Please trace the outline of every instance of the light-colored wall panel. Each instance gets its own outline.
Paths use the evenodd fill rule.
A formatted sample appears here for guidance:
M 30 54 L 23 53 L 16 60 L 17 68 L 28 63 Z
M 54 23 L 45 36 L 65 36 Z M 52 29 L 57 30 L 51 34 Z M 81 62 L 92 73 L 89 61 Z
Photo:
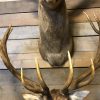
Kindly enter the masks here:
M 19 26 L 32 25 L 38 25 L 39 22 L 37 18 L 37 13 L 19 13 L 17 14 L 8 14 L 0 15 L 0 27 L 9 26 L 11 24 L 13 26 Z
M 34 25 L 37 26 L 35 25 L 39 25 L 38 14 L 37 12 L 33 12 L 31 13 L 23 13 L 9 14 L 4 14 L 0 15 L 0 27 L 5 27 L 10 25 L 11 24 L 13 26 L 25 26 L 32 25 L 30 26 Z M 69 19 L 70 21 L 69 22 L 73 24 L 74 23 L 83 23 L 88 22 L 86 15 L 84 14 L 82 10 L 75 10 L 75 12 L 70 15 L 69 14 Z M 90 17 L 92 21 L 96 21 L 94 16 L 93 15 L 93 10 L 95 12 L 99 19 L 100 17 L 100 13 L 99 12 L 100 8 L 97 8 L 93 9 L 84 9 L 85 13 L 86 11 L 87 13 Z
M 6 2 L 3 0 L 2 1 L 1 3 L 0 1 L 0 14 L 11 13 L 15 13 L 26 12 L 30 12 L 37 11 L 38 5 L 38 0 L 15 0 L 7 2 L 6 0 Z
M 35 58 L 37 58 L 39 62 L 40 66 L 40 68 L 51 68 L 51 67 L 47 62 L 42 59 L 39 53 L 29 53 L 25 54 L 9 54 L 10 59 L 12 64 L 13 64 L 15 68 L 21 68 L 19 67 L 28 68 L 35 68 L 35 61 L 34 63 Z M 92 58 L 93 59 L 95 55 L 95 52 L 74 52 L 74 54 L 72 58 L 73 62 L 73 66 L 76 67 L 80 68 L 81 67 L 88 67 L 90 64 L 90 59 Z M 6 69 L 5 65 L 3 63 L 1 59 L 0 61 L 0 69 Z M 67 61 L 64 66 L 64 67 L 68 67 L 69 65 L 69 64 Z M 62 65 L 61 67 L 63 67 Z
M 40 35 L 39 26 L 23 26 L 21 27 L 13 27 L 13 30 L 10 35 L 9 39 L 13 40 L 12 39 L 14 40 L 15 39 L 21 39 L 19 40 L 26 39 L 35 39 L 40 37 Z M 72 30 L 72 36 L 76 36 L 74 37 L 79 36 L 85 36 L 83 37 L 88 36 L 97 36 L 98 34 L 94 32 L 89 23 L 75 23 L 70 25 L 70 29 Z M 5 28 L 0 28 L 0 38 L 2 38 L 7 29 L 7 27 Z M 96 22 L 95 25 L 97 26 Z
M 10 53 L 25 53 L 38 52 L 38 39 L 29 39 L 25 40 L 9 40 L 7 44 L 9 54 Z M 93 36 L 89 37 L 74 37 L 74 43 L 75 47 L 74 51 L 96 51 L 98 45 L 99 39 L 99 37 L 97 36 L 91 37 Z
M 20 27 L 13 27 L 13 31 L 11 33 L 9 37 L 9 39 L 14 39 L 12 40 L 17 39 L 32 39 L 33 37 L 33 39 L 41 37 L 40 36 L 39 27 L 37 26 L 24 26 Z M 6 31 L 8 27 L 4 28 L 0 28 L 0 37 L 4 37 L 3 36 Z M 93 34 L 95 34 L 94 32 Z

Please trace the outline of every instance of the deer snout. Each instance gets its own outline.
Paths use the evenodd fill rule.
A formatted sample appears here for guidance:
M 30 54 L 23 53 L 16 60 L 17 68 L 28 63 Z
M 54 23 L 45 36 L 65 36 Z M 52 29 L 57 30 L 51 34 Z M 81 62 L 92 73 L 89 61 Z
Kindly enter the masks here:
M 66 54 L 58 54 L 60 53 L 57 54 L 51 53 L 47 55 L 47 59 L 50 65 L 55 67 L 59 67 L 59 66 L 63 65 L 68 58 Z

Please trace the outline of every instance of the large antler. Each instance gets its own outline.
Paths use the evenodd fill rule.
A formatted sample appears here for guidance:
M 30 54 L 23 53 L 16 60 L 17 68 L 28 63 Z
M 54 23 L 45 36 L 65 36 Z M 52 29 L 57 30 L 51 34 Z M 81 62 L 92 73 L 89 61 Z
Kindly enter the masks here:
M 7 52 L 7 46 L 6 48 L 7 41 L 9 36 L 12 31 L 12 27 L 10 26 L 5 33 L 3 37 L 4 38 L 0 40 L 0 55 L 4 63 L 10 72 L 17 78 L 21 81 L 21 74 L 15 69 L 13 65 L 12 65 Z M 24 76 L 23 75 L 24 79 L 24 84 L 25 88 L 26 88 L 31 91 L 35 93 L 46 93 L 47 90 L 48 92 L 48 88 L 46 87 L 45 89 L 45 85 L 43 88 L 41 84 L 38 84 L 38 83 L 31 80 Z
M 70 52 L 68 50 L 68 57 L 70 66 L 69 70 L 70 69 L 68 76 L 68 77 L 67 81 L 66 81 L 64 86 L 62 90 L 61 90 L 64 94 L 68 93 L 68 89 L 72 82 L 73 78 L 73 68 L 71 58 Z
M 86 72 L 85 72 L 80 75 L 80 77 L 79 77 L 74 80 L 71 88 L 73 89 L 82 87 L 83 86 L 90 83 L 92 79 L 92 78 L 91 76 L 90 82 L 86 82 L 80 83 L 82 81 L 88 77 L 89 77 L 90 73 L 91 75 L 91 70 L 90 70 Z M 99 29 L 96 28 L 94 24 L 91 20 L 87 13 L 85 11 L 84 13 L 86 16 L 91 26 L 96 33 L 100 35 L 100 26 L 100 21 L 98 17 L 97 18 L 94 12 L 94 15 L 95 19 L 97 23 Z M 92 66 L 93 66 L 93 62 L 94 63 L 95 69 L 96 71 L 99 67 L 100 69 L 100 36 L 99 37 L 99 43 L 96 55 L 94 59 L 94 61 L 92 61 Z M 94 70 L 93 67 L 90 67 L 92 68 L 92 77 L 94 73 L 93 70 Z M 77 86 L 77 84 L 78 84 L 78 85 Z
M 91 59 L 91 66 L 90 66 L 90 70 L 89 71 L 86 71 L 81 74 L 75 80 L 74 79 L 71 86 L 70 91 L 73 91 L 89 84 L 94 79 L 94 74 L 95 74 L 95 67 L 94 67 L 93 60 Z M 89 76 L 87 73 L 89 73 L 90 75 L 89 79 L 85 80 L 85 81 L 82 81 Z M 88 75 L 86 76 L 86 74 Z M 89 72 L 90 72 L 90 73 Z
M 100 34 L 100 22 L 99 18 L 96 16 L 94 12 L 93 13 L 95 19 L 98 25 L 98 27 L 99 29 L 97 29 L 92 21 L 86 12 L 83 12 L 86 16 L 90 24 L 94 31 L 98 34 Z
M 94 60 L 95 68 L 96 69 L 98 69 L 100 66 L 100 20 L 95 14 L 94 12 L 94 16 L 98 26 L 98 30 L 96 27 L 93 22 L 92 22 L 90 18 L 86 12 L 84 12 L 87 17 L 88 21 L 89 21 L 91 26 L 96 33 L 99 34 L 99 43 L 96 55 Z

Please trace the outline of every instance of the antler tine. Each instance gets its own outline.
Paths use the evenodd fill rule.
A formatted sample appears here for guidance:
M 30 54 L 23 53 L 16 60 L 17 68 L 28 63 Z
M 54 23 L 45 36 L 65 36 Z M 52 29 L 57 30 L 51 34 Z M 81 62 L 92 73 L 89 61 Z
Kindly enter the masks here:
M 99 55 L 100 53 L 99 52 L 100 50 L 99 49 L 100 45 L 99 44 L 98 49 L 96 55 L 95 59 L 94 57 L 95 70 L 96 70 L 100 67 L 99 64 L 100 66 L 99 61 L 99 57 L 100 59 Z M 83 80 L 88 77 L 91 73 L 90 69 L 89 71 L 85 72 L 81 80 Z M 87 14 L 87 13 L 84 12 L 84 13 L 87 17 L 90 23 L 91 22 L 92 22 Z M 100 19 L 99 21 L 98 16 L 97 18 L 94 12 L 94 16 L 96 20 L 100 23 Z M 73 84 L 74 84 L 78 83 L 76 81 L 78 80 L 74 80 L 72 86 L 73 88 Z M 91 24 L 91 26 L 92 26 L 92 25 Z M 99 24 L 99 26 L 100 26 L 100 25 Z
M 62 90 L 64 94 L 67 90 L 68 92 L 68 88 L 71 84 L 73 79 L 73 68 L 71 58 L 70 52 L 68 50 L 68 57 L 70 66 L 69 69 L 70 71 L 69 72 L 67 81 L 66 81 L 64 86 Z
M 77 77 L 76 80 L 73 81 L 74 87 L 73 85 L 73 90 L 76 89 L 80 88 L 87 85 L 94 79 L 95 69 L 92 58 L 91 60 L 91 67 L 90 65 L 91 70 L 91 74 L 89 79 L 83 82 L 82 82 L 86 77 L 86 72 L 82 73 L 84 74 L 79 75 L 78 79 Z M 88 75 L 87 74 L 87 76 L 88 76 Z
M 24 79 L 23 68 L 21 66 L 21 81 L 25 88 L 28 89 L 28 90 L 33 92 L 31 88 L 31 85 L 29 84 L 27 84 L 27 81 L 26 83 Z
M 83 12 L 86 16 L 90 24 L 94 31 L 98 34 L 100 34 L 100 20 L 96 17 L 95 13 L 93 14 L 98 25 L 99 29 L 99 31 L 91 20 L 87 13 L 83 11 Z
M 37 58 L 35 58 L 35 61 L 37 74 L 40 84 L 42 87 L 45 93 L 50 94 L 49 91 L 49 89 L 44 80 L 40 70 L 39 65 Z
M 3 49 L 6 48 L 6 43 L 11 32 L 12 32 L 13 29 L 12 26 L 10 25 L 4 34 L 3 39 L 0 39 L 0 45 L 2 47 L 3 50 L 6 50 L 5 53 L 7 53 L 7 49 Z M 2 46 L 2 44 L 4 45 Z M 5 47 L 3 48 L 3 47 Z M 1 53 L 0 54 L 1 54 Z M 6 56 L 6 55 L 5 56 Z
M 0 55 L 2 59 L 2 61 L 3 61 L 5 65 L 12 74 L 21 81 L 21 74 L 15 69 L 13 65 L 12 65 L 7 52 L 7 48 L 6 45 L 9 35 L 10 34 L 12 29 L 11 26 L 10 26 L 4 35 L 3 39 L 1 39 L 0 44 Z M 43 92 L 40 85 L 37 83 L 31 80 L 24 76 L 23 75 L 24 79 L 24 83 L 25 87 L 26 88 L 31 91 L 37 93 L 42 93 Z
M 21 81 L 23 85 L 24 83 L 24 77 L 23 72 L 23 68 L 21 66 Z

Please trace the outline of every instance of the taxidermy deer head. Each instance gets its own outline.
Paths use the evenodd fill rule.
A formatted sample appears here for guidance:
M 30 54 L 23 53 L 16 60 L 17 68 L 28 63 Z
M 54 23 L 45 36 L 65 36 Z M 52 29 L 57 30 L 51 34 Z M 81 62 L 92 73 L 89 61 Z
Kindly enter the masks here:
M 31 80 L 26 77 L 23 73 L 22 67 L 21 70 L 21 74 L 17 71 L 11 63 L 11 62 L 8 55 L 7 50 L 6 44 L 9 36 L 12 30 L 12 26 L 11 28 L 10 26 L 4 35 L 3 39 L 0 40 L 0 55 L 5 65 L 8 69 L 14 76 L 20 80 L 26 89 L 32 92 L 31 94 L 23 94 L 23 97 L 27 100 L 83 100 L 84 96 L 85 98 L 89 92 L 87 91 L 78 91 L 78 89 L 89 84 L 93 79 L 94 77 L 94 71 L 95 73 L 94 68 L 93 62 L 91 59 L 91 64 L 89 72 L 90 72 L 90 78 L 85 80 L 83 79 L 87 78 L 88 75 L 86 75 L 87 72 L 82 73 L 81 75 L 74 80 L 73 79 L 74 74 L 73 76 L 74 71 L 73 73 L 73 68 L 71 60 L 71 57 L 69 51 L 67 55 L 68 55 L 69 63 L 70 63 L 69 70 L 68 78 L 65 83 L 65 84 L 62 89 L 54 89 L 50 90 L 43 79 L 39 66 L 39 64 L 36 58 L 35 60 L 36 64 L 37 74 L 39 81 L 39 83 Z
M 68 14 L 66 10 L 66 7 L 65 0 L 39 0 L 39 5 L 38 14 L 40 23 L 39 24 L 40 29 L 40 33 L 39 50 L 41 55 L 43 59 L 49 62 L 50 64 L 51 65 L 55 67 L 55 66 L 59 66 L 63 65 L 68 58 L 66 50 L 67 51 L 69 50 L 71 52 L 72 52 L 73 44 L 71 33 L 69 33 L 68 22 Z

